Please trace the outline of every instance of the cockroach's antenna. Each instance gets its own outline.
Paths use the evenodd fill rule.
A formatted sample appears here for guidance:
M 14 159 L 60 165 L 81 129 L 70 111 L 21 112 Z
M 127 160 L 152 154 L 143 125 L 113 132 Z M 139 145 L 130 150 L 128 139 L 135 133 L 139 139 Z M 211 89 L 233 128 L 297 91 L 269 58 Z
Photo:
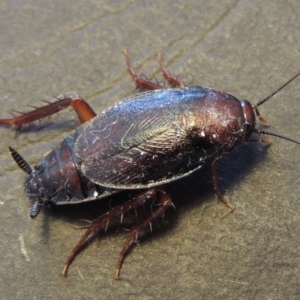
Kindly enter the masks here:
M 261 116 L 257 108 L 257 107 L 261 105 L 271 98 L 295 79 L 300 75 L 300 72 L 298 72 L 298 73 L 286 82 L 276 90 L 274 91 L 269 95 L 265 98 L 260 101 L 255 105 L 252 107 L 260 121 L 264 124 L 266 124 L 267 123 L 265 119 L 261 117 Z M 263 130 L 255 129 L 254 128 L 254 133 L 258 134 L 262 134 L 274 136 L 297 144 L 300 144 L 300 142 L 294 139 L 275 133 L 268 132 Z

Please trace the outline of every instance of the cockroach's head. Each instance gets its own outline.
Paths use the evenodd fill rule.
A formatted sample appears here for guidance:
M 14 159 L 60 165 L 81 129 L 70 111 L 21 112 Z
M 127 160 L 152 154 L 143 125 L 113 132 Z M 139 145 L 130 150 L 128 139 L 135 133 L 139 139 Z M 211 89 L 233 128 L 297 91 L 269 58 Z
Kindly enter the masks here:
M 258 117 L 259 121 L 263 124 L 267 125 L 268 124 L 266 120 L 261 116 L 258 110 L 258 107 L 267 101 L 280 91 L 296 78 L 300 76 L 300 72 L 298 72 L 298 73 L 273 92 L 265 98 L 260 101 L 255 105 L 252 106 L 250 102 L 247 100 L 242 100 L 241 103 L 243 109 L 245 121 L 246 131 L 246 139 L 248 139 L 252 133 L 260 134 L 269 135 L 284 139 L 292 142 L 298 144 L 300 144 L 300 142 L 294 139 L 275 133 L 273 133 L 258 129 L 255 127 L 256 123 L 256 116 Z M 266 143 L 269 144 L 269 142 Z
M 253 132 L 255 128 L 255 114 L 253 108 L 251 104 L 248 100 L 242 100 L 241 103 L 243 109 L 245 121 L 246 129 L 246 138 L 249 138 L 250 136 Z

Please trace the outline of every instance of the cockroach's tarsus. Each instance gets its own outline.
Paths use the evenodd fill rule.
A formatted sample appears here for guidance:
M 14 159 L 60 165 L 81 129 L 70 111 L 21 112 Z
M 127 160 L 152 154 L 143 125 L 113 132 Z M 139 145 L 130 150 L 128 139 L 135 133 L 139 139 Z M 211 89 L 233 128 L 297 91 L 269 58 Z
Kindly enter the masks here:
M 212 179 L 215 192 L 219 200 L 227 206 L 231 211 L 232 213 L 236 208 L 237 207 L 233 204 L 232 204 L 227 200 L 225 198 L 221 192 L 221 191 L 218 184 L 218 177 L 216 163 L 217 160 L 213 162 L 211 166 L 212 172 Z
M 154 188 L 145 191 L 123 204 L 119 205 L 93 221 L 79 241 L 73 249 L 70 254 L 65 264 L 62 274 L 63 276 L 67 276 L 68 269 L 70 265 L 74 259 L 81 250 L 84 245 L 90 240 L 91 234 L 93 237 L 93 234 L 101 229 L 106 229 L 110 221 L 115 218 L 131 211 L 136 210 L 139 206 L 143 206 L 147 202 L 152 201 L 158 195 L 163 199 L 164 199 L 164 195 L 162 191 L 158 191 L 158 190 Z M 132 228 L 127 238 L 121 251 L 120 256 L 117 267 L 117 272 L 120 276 L 120 270 L 126 254 L 128 247 L 128 245 L 133 237 L 139 233 L 150 222 L 156 218 L 163 213 L 153 213 L 138 226 L 136 226 L 133 234 Z M 162 202 L 163 206 L 166 206 L 164 202 Z M 161 202 L 164 200 L 159 200 Z M 149 219 L 149 222 L 146 220 Z M 115 279 L 119 279 L 119 277 Z
M 18 152 L 10 147 L 10 152 L 17 165 L 28 175 L 25 185 L 25 194 L 34 201 L 29 217 L 34 218 L 39 214 L 42 206 L 65 205 L 96 200 L 100 201 L 124 190 L 141 190 L 127 201 L 111 209 L 105 214 L 92 221 L 68 257 L 61 275 L 66 276 L 71 263 L 83 248 L 101 229 L 105 231 L 111 220 L 118 217 L 122 219 L 124 214 L 134 210 L 150 201 L 156 202 L 150 214 L 131 228 L 121 250 L 116 268 L 115 278 L 119 279 L 123 263 L 133 241 L 137 240 L 139 234 L 148 227 L 152 228 L 152 222 L 163 216 L 168 207 L 172 206 L 172 200 L 166 184 L 195 172 L 206 164 L 211 165 L 213 186 L 217 196 L 232 212 L 236 207 L 225 199 L 218 185 L 218 177 L 216 167 L 216 161 L 230 152 L 241 143 L 250 141 L 252 134 L 276 136 L 300 145 L 299 141 L 274 133 L 267 132 L 256 128 L 256 116 L 262 122 L 266 122 L 259 114 L 258 107 L 277 93 L 300 74 L 300 72 L 267 97 L 253 106 L 246 100 L 239 101 L 236 97 L 224 92 L 199 86 L 187 86 L 164 67 L 161 55 L 158 56 L 158 63 L 163 76 L 172 88 L 167 88 L 156 80 L 152 81 L 145 76 L 138 76 L 131 63 L 127 50 L 123 50 L 129 74 L 138 88 L 150 90 L 127 98 L 103 112 L 99 117 L 85 100 L 78 96 L 62 96 L 53 103 L 48 103 L 44 106 L 10 119 L 0 119 L 0 124 L 14 126 L 19 130 L 26 125 L 50 116 L 67 107 L 73 107 L 82 125 L 64 139 L 60 144 L 45 155 L 41 163 L 32 168 Z
M 131 64 L 130 59 L 128 53 L 126 49 L 124 49 L 123 52 L 128 70 L 128 71 L 135 83 L 137 88 L 147 89 L 149 90 L 162 89 L 165 87 L 156 82 L 152 82 L 152 81 L 146 78 L 146 76 L 138 76 L 135 71 Z
M 123 53 L 125 57 L 127 68 L 128 66 L 128 71 L 135 83 L 138 88 L 146 89 L 150 90 L 161 89 L 166 88 L 166 87 L 160 84 L 156 81 L 157 82 L 154 82 L 150 80 L 145 76 L 142 77 L 137 75 L 131 63 L 128 53 L 126 49 L 125 50 L 124 48 Z M 184 83 L 175 76 L 173 75 L 164 67 L 161 53 L 160 55 L 159 53 L 158 58 L 160 69 L 164 77 L 172 87 L 184 88 L 185 87 Z
M 173 206 L 170 193 L 164 188 L 160 187 L 160 189 L 156 191 L 157 196 L 159 199 L 158 205 L 156 209 L 138 224 L 131 228 L 120 253 L 119 258 L 116 269 L 115 279 L 120 279 L 120 272 L 125 258 L 128 252 L 129 246 L 132 240 L 137 240 L 140 231 L 149 226 L 151 227 L 152 222 L 158 218 L 164 215 L 165 211 L 171 206 Z M 148 196 L 148 200 L 152 200 Z
M 184 88 L 186 85 L 177 77 L 173 75 L 165 68 L 163 64 L 161 52 L 160 54 L 159 52 L 158 57 L 159 65 L 161 70 L 164 77 L 169 83 L 171 85 L 175 87 L 182 88 Z

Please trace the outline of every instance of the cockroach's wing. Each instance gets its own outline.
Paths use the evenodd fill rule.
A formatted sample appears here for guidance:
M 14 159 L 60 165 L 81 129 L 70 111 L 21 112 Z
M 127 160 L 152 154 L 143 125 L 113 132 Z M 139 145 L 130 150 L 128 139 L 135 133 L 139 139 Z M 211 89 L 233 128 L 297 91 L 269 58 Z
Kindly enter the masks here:
M 188 109 L 188 105 L 179 105 L 180 101 L 176 101 L 176 94 L 170 96 L 170 101 L 163 97 L 163 91 L 158 92 L 154 91 L 136 95 L 139 98 L 131 98 L 112 107 L 100 116 L 95 118 L 86 126 L 76 142 L 75 153 L 82 162 L 81 167 L 83 174 L 93 182 L 106 187 L 122 189 L 129 189 L 149 187 L 168 182 L 187 175 L 199 168 L 204 164 L 208 154 L 206 150 L 200 149 L 196 150 L 181 122 L 183 112 Z

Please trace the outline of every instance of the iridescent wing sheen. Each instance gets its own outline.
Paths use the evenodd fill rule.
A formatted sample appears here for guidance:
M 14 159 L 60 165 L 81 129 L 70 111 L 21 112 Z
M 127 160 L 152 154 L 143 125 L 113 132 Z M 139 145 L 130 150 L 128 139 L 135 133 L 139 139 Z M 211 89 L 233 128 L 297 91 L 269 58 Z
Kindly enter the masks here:
M 76 143 L 75 153 L 82 162 L 81 167 L 82 173 L 93 182 L 106 187 L 123 189 L 144 188 L 162 184 L 187 175 L 204 165 L 208 153 L 203 149 L 196 149 L 180 121 L 183 112 L 189 108 L 189 104 L 180 102 L 175 88 L 172 95 L 168 94 L 172 101 L 165 100 L 161 101 L 163 91 L 157 92 L 155 91 L 137 95 L 142 99 L 131 99 L 114 106 L 100 116 L 93 119 L 85 128 Z

